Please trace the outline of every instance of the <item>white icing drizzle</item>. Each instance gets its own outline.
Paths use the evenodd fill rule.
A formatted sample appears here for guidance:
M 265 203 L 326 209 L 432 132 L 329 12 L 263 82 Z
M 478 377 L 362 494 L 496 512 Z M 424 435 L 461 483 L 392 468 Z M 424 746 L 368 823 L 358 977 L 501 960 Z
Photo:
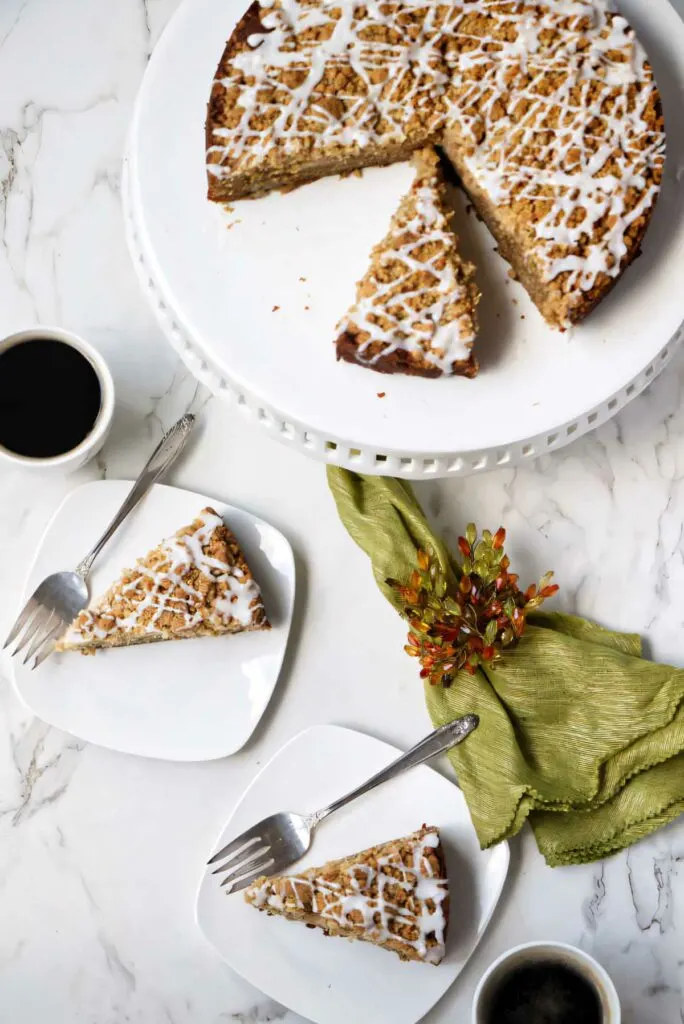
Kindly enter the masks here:
M 208 151 L 221 154 L 221 164 L 209 164 L 209 172 L 222 176 L 245 153 L 250 164 L 269 154 L 276 144 L 284 154 L 336 142 L 343 146 L 364 146 L 381 139 L 403 141 L 408 123 L 419 113 L 431 129 L 439 126 L 440 111 L 434 109 L 435 86 L 445 84 L 448 79 L 434 68 L 438 7 L 432 0 L 412 0 L 408 3 L 371 0 L 362 7 L 354 2 L 334 0 L 264 0 L 260 20 L 266 32 L 249 36 L 248 49 L 233 57 L 233 76 L 216 81 L 228 88 L 238 79 L 242 114 L 236 127 L 215 129 L 216 144 Z M 400 16 L 419 11 L 422 26 L 415 41 L 407 41 Z M 317 92 L 324 78 L 338 71 L 345 75 L 344 83 L 330 79 L 332 89 Z M 372 36 L 380 25 L 395 32 L 396 42 Z M 269 128 L 254 128 L 255 115 L 269 117 Z M 343 119 L 338 116 L 336 104 L 325 104 L 329 98 L 341 101 L 345 107 Z M 284 78 L 293 71 L 302 82 L 290 86 Z
M 472 304 L 456 252 L 456 239 L 450 227 L 440 194 L 442 187 L 441 177 L 435 165 L 426 173 L 420 173 L 409 194 L 405 197 L 393 219 L 388 235 L 377 249 L 371 267 L 359 286 L 356 303 L 337 327 L 339 333 L 353 329 L 364 333 L 356 352 L 357 361 L 369 366 L 400 349 L 412 354 L 445 374 L 451 373 L 454 362 L 467 361 L 476 333 Z M 379 276 L 390 265 L 395 272 L 391 279 L 383 281 Z M 454 316 L 453 306 L 463 301 L 468 311 Z M 429 274 L 430 284 L 425 285 L 425 274 Z M 403 267 L 400 276 L 395 276 L 398 267 Z
M 259 909 L 283 912 L 291 895 L 297 910 L 313 912 L 346 928 L 363 928 L 365 939 L 379 944 L 395 940 L 413 949 L 422 960 L 431 963 L 439 963 L 445 955 L 445 940 L 447 921 L 443 905 L 448 896 L 448 880 L 434 875 L 427 853 L 439 847 L 440 839 L 435 829 L 413 835 L 402 841 L 402 847 L 410 847 L 410 855 L 404 859 L 398 851 L 378 857 L 376 868 L 360 860 L 347 868 L 344 884 L 331 882 L 323 876 L 291 876 L 273 881 L 265 880 L 247 891 L 248 899 Z M 400 905 L 391 895 L 391 890 L 398 887 L 407 894 L 406 904 Z M 415 940 L 398 934 L 397 927 L 404 929 L 408 927 L 417 932 Z M 348 918 L 354 912 L 361 915 L 361 921 Z
M 223 526 L 223 520 L 211 510 L 205 509 L 194 522 L 192 532 L 181 535 L 182 531 L 165 540 L 144 559 L 139 560 L 134 570 L 125 573 L 122 580 L 90 608 L 80 614 L 65 635 L 63 642 L 73 645 L 87 644 L 94 639 L 103 640 L 118 632 L 140 632 L 153 635 L 161 633 L 164 627 L 160 621 L 165 612 L 181 617 L 181 625 L 174 624 L 173 633 L 189 631 L 203 623 L 215 630 L 223 630 L 236 622 L 245 627 L 249 626 L 262 605 L 259 588 L 254 580 L 247 578 L 239 567 L 217 559 L 207 553 L 216 529 Z M 187 573 L 197 569 L 208 585 L 215 585 L 215 598 L 208 604 L 205 596 L 203 583 L 194 586 Z M 114 609 L 123 606 L 128 613 L 120 616 Z
M 534 204 L 538 217 L 531 225 L 535 238 L 534 254 L 548 282 L 566 274 L 563 286 L 579 303 L 581 292 L 593 288 L 600 274 L 616 277 L 627 252 L 625 235 L 631 225 L 646 214 L 657 198 L 659 187 L 650 177 L 653 171 L 662 167 L 665 155 L 665 134 L 651 132 L 644 113 L 654 98 L 655 87 L 645 54 L 625 19 L 609 11 L 605 0 L 538 0 L 517 17 L 506 14 L 501 18 L 516 23 L 517 39 L 497 44 L 496 60 L 480 48 L 454 59 L 453 97 L 448 93 L 447 131 L 456 124 L 467 148 L 465 162 L 478 183 L 496 205 Z M 471 9 L 492 6 L 486 3 L 470 4 L 454 22 L 452 32 L 458 37 L 461 23 Z M 478 69 L 478 79 L 471 81 L 463 72 Z M 484 141 L 477 142 L 484 127 Z
M 219 177 L 268 164 L 276 151 L 283 158 L 308 157 L 333 144 L 360 152 L 368 145 L 412 141 L 424 144 L 441 132 L 456 129 L 464 160 L 480 186 L 499 207 L 535 208 L 538 216 L 531 225 L 531 249 L 544 278 L 550 282 L 564 275 L 563 288 L 579 301 L 601 275 L 617 276 L 626 253 L 625 232 L 651 209 L 660 188 L 651 176 L 663 166 L 665 134 L 652 131 L 644 115 L 657 94 L 646 56 L 625 19 L 609 12 L 607 0 L 368 0 L 364 4 L 326 0 L 267 0 L 262 6 L 262 23 L 268 31 L 250 36 L 248 49 L 233 56 L 230 73 L 214 86 L 240 89 L 235 125 L 214 127 L 208 172 Z M 315 37 L 313 29 L 324 30 L 328 38 Z M 474 18 L 487 19 L 473 32 Z

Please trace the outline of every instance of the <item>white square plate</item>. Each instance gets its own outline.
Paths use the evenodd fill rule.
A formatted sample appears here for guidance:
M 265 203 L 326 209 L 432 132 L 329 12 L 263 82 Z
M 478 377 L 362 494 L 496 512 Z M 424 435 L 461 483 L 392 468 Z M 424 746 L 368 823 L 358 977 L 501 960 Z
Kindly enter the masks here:
M 298 871 L 410 833 L 424 824 L 439 826 L 445 846 L 451 894 L 447 955 L 438 967 L 413 962 L 405 963 L 392 954 L 368 944 L 328 938 L 319 930 L 262 913 L 245 903 L 241 893 L 228 895 L 220 887 L 220 878 L 207 869 L 198 892 L 197 919 L 202 932 L 232 968 L 267 995 L 317 1024 L 413 1024 L 426 1014 L 459 975 L 484 932 L 501 893 L 509 864 L 509 848 L 505 843 L 485 852 L 480 850 L 463 795 L 450 781 L 426 766 L 410 771 L 338 812 L 318 828 L 311 852 L 291 870 Z M 217 841 L 216 850 L 267 815 L 282 810 L 305 812 L 317 810 L 362 782 L 400 755 L 399 749 L 359 732 L 323 724 L 299 734 L 277 753 L 248 787 Z
M 234 531 L 261 589 L 273 630 L 213 638 L 201 638 L 106 650 L 88 658 L 73 652 L 54 655 L 33 672 L 21 665 L 19 658 L 12 659 L 15 689 L 23 703 L 42 720 L 88 741 L 123 752 L 178 761 L 211 760 L 234 753 L 245 744 L 265 710 L 277 682 L 286 647 L 293 610 L 295 581 L 293 551 L 283 535 L 263 520 L 204 495 L 156 484 L 97 560 L 89 586 L 93 598 L 105 591 L 121 572 L 178 529 L 191 522 L 204 507 L 210 504 Z M 96 481 L 79 487 L 68 495 L 47 528 L 28 578 L 22 603 L 48 573 L 75 566 L 102 532 L 131 488 L 127 481 Z

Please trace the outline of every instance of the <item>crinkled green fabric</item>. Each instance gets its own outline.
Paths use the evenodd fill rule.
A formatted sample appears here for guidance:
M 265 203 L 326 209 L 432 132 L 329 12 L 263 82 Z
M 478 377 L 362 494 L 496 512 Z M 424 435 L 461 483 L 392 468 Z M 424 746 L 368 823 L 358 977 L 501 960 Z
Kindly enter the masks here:
M 640 637 L 608 631 L 588 621 L 568 615 L 538 613 L 531 617 L 521 642 L 494 670 L 461 673 L 450 689 L 426 685 L 427 706 L 435 727 L 471 711 L 480 715 L 480 728 L 450 755 L 483 849 L 516 834 L 528 819 L 543 857 L 553 866 L 583 863 L 600 859 L 626 847 L 677 817 L 684 809 L 684 670 L 643 660 Z M 385 584 L 388 577 L 405 580 L 417 565 L 416 550 L 431 547 L 445 568 L 450 569 L 450 556 L 442 541 L 432 531 L 410 486 L 396 479 L 368 477 L 331 467 L 327 475 L 340 517 L 352 538 L 370 557 L 375 578 L 382 593 L 400 611 L 398 596 Z

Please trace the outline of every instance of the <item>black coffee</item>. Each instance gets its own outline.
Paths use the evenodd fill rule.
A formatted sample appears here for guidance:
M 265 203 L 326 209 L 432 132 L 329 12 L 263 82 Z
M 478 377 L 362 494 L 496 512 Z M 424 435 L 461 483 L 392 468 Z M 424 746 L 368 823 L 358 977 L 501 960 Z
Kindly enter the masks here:
M 14 345 L 0 354 L 0 445 L 19 455 L 37 458 L 54 457 L 71 451 L 90 433 L 97 418 L 101 404 L 101 388 L 96 372 L 89 360 L 71 345 L 48 338 L 38 338 Z
M 577 971 L 558 963 L 545 962 L 520 967 L 514 970 L 502 980 L 491 1001 L 486 1016 L 487 1024 L 601 1024 L 603 1017 L 599 995 L 591 982 Z

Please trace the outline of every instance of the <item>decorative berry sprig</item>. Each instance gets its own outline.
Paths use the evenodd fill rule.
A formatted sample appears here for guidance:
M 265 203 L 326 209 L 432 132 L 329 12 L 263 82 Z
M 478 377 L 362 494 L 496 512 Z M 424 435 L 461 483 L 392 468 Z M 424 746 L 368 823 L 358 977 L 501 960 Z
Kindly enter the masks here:
M 491 666 L 501 658 L 504 650 L 517 643 L 524 631 L 527 615 L 560 590 L 551 580 L 554 573 L 548 572 L 537 585 L 532 585 L 523 592 L 518 585 L 518 576 L 509 572 L 510 560 L 503 550 L 506 534 L 502 527 L 493 534 L 486 529 L 478 541 L 476 526 L 471 523 L 457 543 L 463 559 L 456 583 L 450 581 L 431 551 L 418 551 L 418 568 L 414 570 L 407 584 L 391 579 L 386 581 L 401 597 L 410 628 L 406 653 L 419 659 L 422 666 L 420 676 L 434 685 L 450 686 L 461 669 L 474 674 L 479 665 Z

